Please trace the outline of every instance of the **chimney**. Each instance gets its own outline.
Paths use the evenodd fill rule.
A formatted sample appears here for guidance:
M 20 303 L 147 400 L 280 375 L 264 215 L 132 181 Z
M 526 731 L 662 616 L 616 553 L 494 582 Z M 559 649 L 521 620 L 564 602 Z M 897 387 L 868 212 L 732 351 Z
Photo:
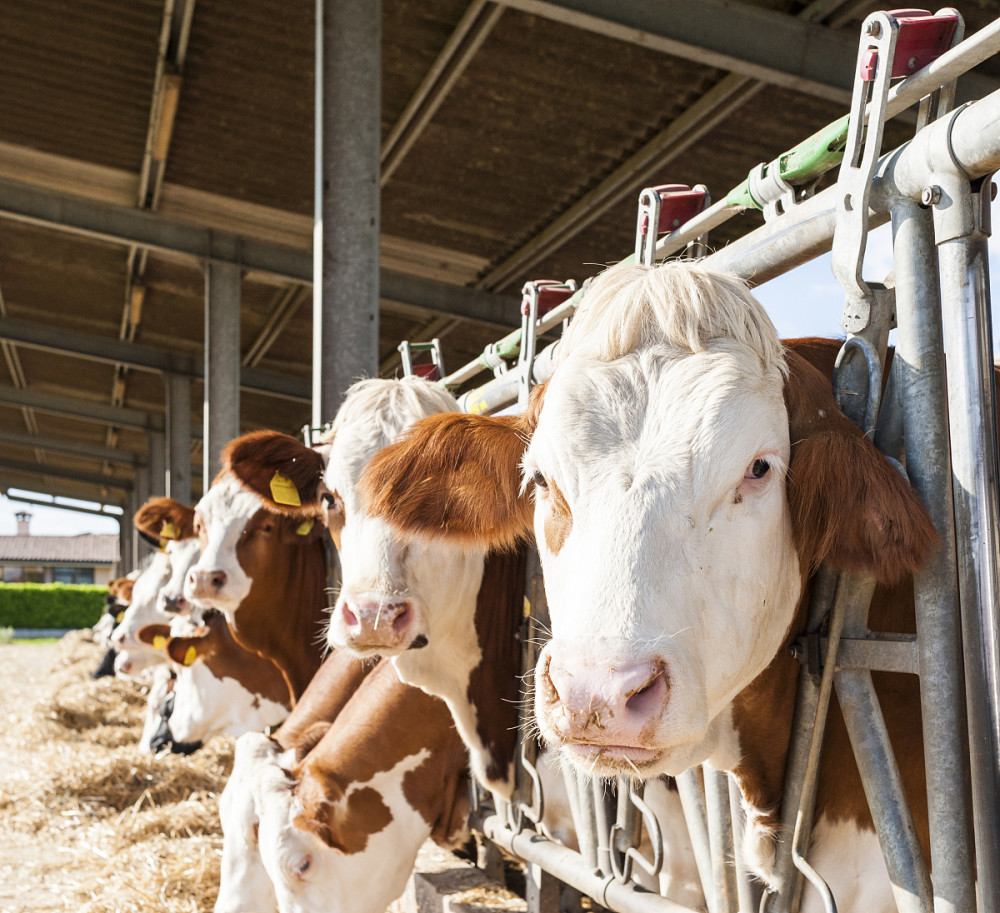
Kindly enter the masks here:
M 15 514 L 17 522 L 17 536 L 22 537 L 26 537 L 30 535 L 29 525 L 32 514 L 29 512 L 23 511 Z

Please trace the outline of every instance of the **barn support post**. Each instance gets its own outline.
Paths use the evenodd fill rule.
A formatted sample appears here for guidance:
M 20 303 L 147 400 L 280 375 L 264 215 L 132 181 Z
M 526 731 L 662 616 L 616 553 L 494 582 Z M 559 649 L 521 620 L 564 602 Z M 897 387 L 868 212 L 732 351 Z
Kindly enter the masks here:
M 998 557 L 1000 546 L 996 414 L 986 240 L 989 234 L 990 179 L 980 181 L 974 193 L 966 177 L 955 169 L 941 176 L 931 188 L 935 225 L 941 273 L 944 341 L 948 353 L 947 372 L 960 601 L 962 610 L 979 905 L 988 910 L 1000 894 L 1000 737 L 1000 623 Z
M 220 467 L 220 454 L 224 446 L 240 433 L 240 334 L 241 270 L 237 264 L 209 262 L 205 265 L 205 292 L 203 430 L 203 491 L 207 491 Z
M 119 532 L 119 576 L 124 576 L 133 570 L 135 566 L 132 533 L 132 521 L 136 509 L 134 489 L 128 494 L 122 515 L 119 520 L 120 525 Z
M 135 471 L 133 494 L 137 511 L 150 498 L 150 483 L 148 467 L 137 467 Z M 136 564 L 140 563 L 153 549 L 146 540 L 139 536 L 138 531 L 133 527 L 133 553 Z
M 332 419 L 348 386 L 361 377 L 378 375 L 379 237 L 381 54 L 381 3 L 377 0 L 316 0 L 315 145 L 313 327 L 313 425 L 317 427 Z
M 164 432 L 150 432 L 148 436 L 148 453 L 147 460 L 149 468 L 150 484 L 150 496 L 164 496 L 167 490 L 166 467 L 166 444 Z
M 167 394 L 167 416 L 166 429 L 168 458 L 167 487 L 167 495 L 184 504 L 191 504 L 191 422 L 190 379 L 188 375 L 172 373 L 166 376 Z
M 893 373 L 900 385 L 907 472 L 914 489 L 920 494 L 941 537 L 941 545 L 924 568 L 914 576 L 914 591 L 919 650 L 920 681 L 935 909 L 937 913 L 975 908 L 967 732 L 959 599 L 956 575 L 955 521 L 951 493 L 952 468 L 949 450 L 944 355 L 937 262 L 931 213 L 913 200 L 895 197 L 889 200 L 893 230 L 898 336 Z

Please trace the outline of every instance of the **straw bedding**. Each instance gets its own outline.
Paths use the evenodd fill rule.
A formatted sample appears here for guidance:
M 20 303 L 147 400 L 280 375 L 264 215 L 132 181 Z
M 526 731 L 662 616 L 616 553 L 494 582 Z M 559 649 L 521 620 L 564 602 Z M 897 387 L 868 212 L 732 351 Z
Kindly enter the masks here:
M 103 650 L 77 634 L 69 634 L 57 646 L 9 646 L 0 648 L 0 851 L 0 909 L 6 911 L 71 910 L 75 913 L 131 913 L 135 911 L 211 911 L 217 893 L 222 839 L 218 816 L 218 797 L 231 770 L 233 739 L 218 737 L 190 757 L 167 755 L 155 759 L 137 752 L 146 695 L 138 685 L 110 678 L 88 679 Z

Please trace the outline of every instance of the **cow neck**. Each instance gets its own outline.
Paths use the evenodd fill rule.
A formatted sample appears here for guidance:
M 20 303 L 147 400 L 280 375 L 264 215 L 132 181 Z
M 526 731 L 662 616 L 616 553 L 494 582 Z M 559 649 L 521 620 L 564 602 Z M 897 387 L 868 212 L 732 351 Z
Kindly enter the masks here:
M 283 750 L 293 748 L 303 733 L 317 722 L 332 723 L 346 705 L 367 675 L 374 667 L 370 661 L 356 658 L 345 649 L 333 652 L 326 658 L 293 708 L 292 712 L 275 734 L 275 738 Z
M 274 661 L 255 652 L 247 650 L 235 640 L 223 615 L 219 612 L 207 622 L 211 632 L 208 636 L 216 639 L 217 647 L 205 656 L 203 662 L 208 671 L 220 681 L 227 678 L 232 679 L 259 698 L 288 706 L 289 702 L 289 690 L 280 669 Z
M 521 645 L 516 635 L 523 618 L 525 577 L 527 566 L 527 548 L 522 545 L 515 551 L 487 555 L 481 585 L 477 597 L 475 624 L 481 659 L 470 675 L 467 698 L 476 711 L 476 733 L 485 752 L 485 775 L 488 782 L 511 783 L 516 742 L 520 699 Z
M 257 574 L 246 597 L 235 612 L 235 637 L 242 645 L 274 661 L 282 672 L 294 705 L 323 661 L 320 631 L 325 611 L 326 568 L 323 542 L 318 539 L 307 543 L 283 544 L 275 550 L 274 558 L 265 572 Z

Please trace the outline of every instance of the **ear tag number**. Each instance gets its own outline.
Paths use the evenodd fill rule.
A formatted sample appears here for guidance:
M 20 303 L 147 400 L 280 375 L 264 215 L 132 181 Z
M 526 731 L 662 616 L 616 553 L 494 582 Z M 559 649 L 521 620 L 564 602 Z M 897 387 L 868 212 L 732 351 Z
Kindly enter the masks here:
M 297 535 L 302 536 L 308 535 L 312 530 L 315 523 L 315 518 L 307 518 L 297 527 L 295 531 Z
M 166 520 L 161 527 L 160 536 L 163 539 L 175 539 L 179 536 L 176 528 L 172 522 Z
M 292 480 L 285 476 L 280 471 L 276 471 L 270 482 L 270 489 L 273 500 L 280 505 L 297 507 L 301 507 L 301 501 L 299 493 L 295 485 Z
M 183 665 L 188 666 L 192 665 L 195 661 L 197 657 L 197 652 L 195 646 L 189 646 L 184 654 Z
M 160 635 L 155 635 L 153 641 L 153 647 L 158 650 L 162 649 L 166 646 L 167 640 L 166 636 Z

